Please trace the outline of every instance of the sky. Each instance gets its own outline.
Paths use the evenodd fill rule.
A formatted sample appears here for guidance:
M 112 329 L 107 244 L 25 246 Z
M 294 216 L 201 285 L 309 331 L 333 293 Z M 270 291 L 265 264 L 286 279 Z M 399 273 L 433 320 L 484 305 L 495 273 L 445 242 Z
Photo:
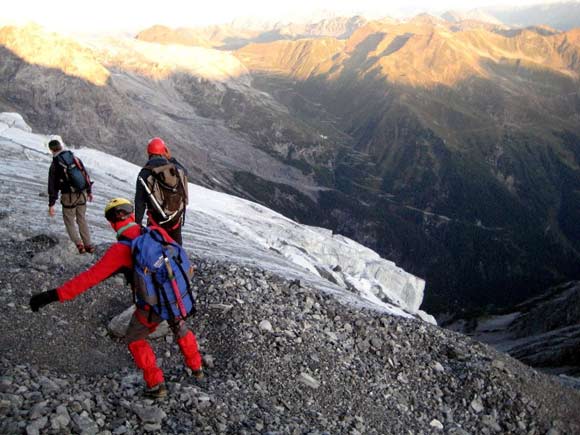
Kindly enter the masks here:
M 358 13 L 379 16 L 392 16 L 398 18 L 402 15 L 423 12 L 440 12 L 450 9 L 465 9 L 466 2 L 462 0 L 410 0 L 400 1 L 378 0 L 293 0 L 286 2 L 267 0 L 215 0 L 200 2 L 189 0 L 158 0 L 154 2 L 141 0 L 101 0 L 97 2 L 84 2 L 76 0 L 16 0 L 0 12 L 0 24 L 32 21 L 54 30 L 78 32 L 137 31 L 155 24 L 161 24 L 173 27 L 191 27 L 226 23 L 238 18 L 251 18 L 256 20 L 295 21 L 312 16 L 318 19 L 324 17 L 321 11 L 333 11 L 339 14 L 349 15 Z M 505 5 L 516 6 L 551 1 L 531 0 L 471 0 L 466 8 L 472 9 L 479 7 Z

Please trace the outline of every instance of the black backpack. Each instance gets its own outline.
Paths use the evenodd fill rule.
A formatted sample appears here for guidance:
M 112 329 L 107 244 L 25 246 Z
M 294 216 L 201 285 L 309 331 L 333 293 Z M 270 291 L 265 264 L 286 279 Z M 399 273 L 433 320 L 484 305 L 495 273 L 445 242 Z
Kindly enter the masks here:
M 90 180 L 88 175 L 86 172 L 82 163 L 72 152 L 67 150 L 60 153 L 57 157 L 57 161 L 63 169 L 65 180 L 64 180 L 70 188 L 72 192 L 80 192 L 86 190 L 90 185 Z

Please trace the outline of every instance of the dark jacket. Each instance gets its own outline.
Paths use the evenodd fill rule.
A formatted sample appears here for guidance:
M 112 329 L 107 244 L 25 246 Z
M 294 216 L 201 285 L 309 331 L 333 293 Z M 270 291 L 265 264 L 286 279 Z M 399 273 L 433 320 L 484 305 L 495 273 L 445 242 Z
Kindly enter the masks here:
M 71 152 L 68 150 L 63 150 L 54 155 L 49 171 L 48 185 L 49 205 L 50 207 L 54 206 L 59 196 L 59 192 L 64 193 L 72 193 L 71 187 L 67 181 L 63 167 L 59 164 L 58 159 L 59 155 L 64 152 Z M 81 168 L 81 170 L 88 174 L 81 160 L 78 158 Z M 84 191 L 88 194 L 91 194 L 91 183 L 89 182 L 89 187 Z M 86 201 L 83 199 L 78 205 L 83 205 Z
M 136 183 L 136 190 L 134 203 L 135 211 L 135 222 L 141 225 L 144 215 L 146 210 L 151 210 L 151 205 L 149 202 L 148 195 L 142 183 L 140 182 L 139 178 L 146 180 L 151 174 L 151 170 L 148 168 L 153 168 L 165 165 L 172 162 L 178 168 L 182 170 L 187 178 L 187 171 L 175 158 L 167 159 L 165 157 L 156 155 L 151 157 L 139 173 Z

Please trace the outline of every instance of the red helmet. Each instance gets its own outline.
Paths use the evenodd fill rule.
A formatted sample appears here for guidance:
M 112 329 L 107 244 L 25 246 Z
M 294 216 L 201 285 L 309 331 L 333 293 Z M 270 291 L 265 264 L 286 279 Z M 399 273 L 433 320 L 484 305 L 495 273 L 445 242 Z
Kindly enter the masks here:
M 147 153 L 150 155 L 165 155 L 167 152 L 167 148 L 164 142 L 161 138 L 157 137 L 155 137 L 149 141 L 147 148 Z

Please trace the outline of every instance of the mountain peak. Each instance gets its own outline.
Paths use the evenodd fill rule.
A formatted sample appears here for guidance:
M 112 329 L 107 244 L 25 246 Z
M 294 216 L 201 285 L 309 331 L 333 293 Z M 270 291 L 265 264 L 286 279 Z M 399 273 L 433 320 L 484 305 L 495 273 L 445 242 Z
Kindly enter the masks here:
M 148 42 L 153 42 L 161 44 L 177 44 L 189 46 L 212 47 L 212 43 L 200 35 L 193 29 L 182 28 L 174 29 L 161 25 L 154 25 L 140 32 L 136 35 L 136 39 Z
M 503 23 L 492 15 L 488 13 L 481 9 L 473 9 L 468 11 L 460 11 L 452 10 L 445 12 L 440 17 L 452 23 L 458 23 L 462 21 L 477 21 L 497 25 L 503 25 Z
M 430 14 L 426 13 L 422 13 L 413 17 L 406 22 L 417 25 L 429 25 L 433 26 L 437 25 L 441 25 L 446 22 L 440 18 Z

